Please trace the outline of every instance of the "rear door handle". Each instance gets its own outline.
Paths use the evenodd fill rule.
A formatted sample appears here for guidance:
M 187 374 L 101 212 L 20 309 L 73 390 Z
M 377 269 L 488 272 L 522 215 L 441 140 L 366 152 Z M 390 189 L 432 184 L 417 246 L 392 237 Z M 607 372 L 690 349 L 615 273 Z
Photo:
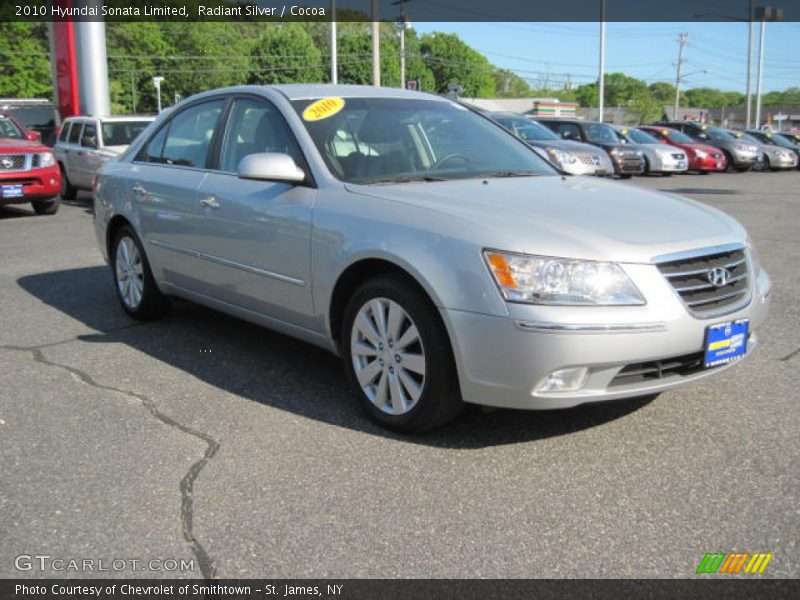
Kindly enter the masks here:
M 140 185 L 134 185 L 131 190 L 135 195 L 140 196 L 144 195 L 146 194 L 146 190 Z
M 213 209 L 217 209 L 221 206 L 214 196 L 210 196 L 200 200 L 200 204 L 205 207 Z

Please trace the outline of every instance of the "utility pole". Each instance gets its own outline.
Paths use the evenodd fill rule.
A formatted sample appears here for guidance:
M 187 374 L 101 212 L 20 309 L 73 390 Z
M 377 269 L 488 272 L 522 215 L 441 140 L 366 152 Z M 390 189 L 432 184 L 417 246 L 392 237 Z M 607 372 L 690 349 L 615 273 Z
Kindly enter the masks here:
M 676 88 L 674 110 L 672 119 L 677 120 L 678 116 L 680 96 L 680 88 L 682 64 L 686 61 L 683 57 L 684 48 L 687 42 L 688 37 L 688 33 L 680 33 L 679 38 L 679 54 L 678 61 L 676 65 Z
M 758 63 L 757 85 L 756 96 L 756 107 L 754 127 L 760 129 L 761 117 L 762 92 L 764 53 L 766 19 L 762 18 L 760 26 L 759 56 Z
M 132 114 L 136 115 L 136 91 L 134 79 L 134 71 L 129 71 L 131 87 L 132 99 Z
M 331 54 L 330 65 L 330 76 L 332 85 L 338 83 L 337 47 L 337 32 L 336 9 L 336 4 L 335 0 L 331 0 L 330 6 L 331 10 L 330 41 L 330 50 Z
M 405 89 L 406 85 L 406 67 L 405 44 L 405 32 L 409 25 L 407 16 L 404 10 L 404 4 L 413 0 L 397 0 L 390 3 L 394 6 L 400 6 L 400 13 L 396 21 L 396 25 L 399 31 L 400 53 L 400 85 L 401 89 Z
M 746 83 L 746 124 L 745 129 L 749 130 L 751 126 L 752 96 L 751 90 L 752 70 L 752 52 L 754 28 L 754 5 L 753 0 L 749 0 L 749 7 L 748 32 L 747 78 Z
M 605 58 L 605 40 L 606 34 L 605 11 L 605 0 L 601 0 L 600 31 L 600 55 L 599 59 L 598 96 L 598 105 L 599 109 L 598 120 L 602 123 L 604 116 L 604 80 Z
M 372 18 L 371 28 L 372 42 L 372 64 L 373 86 L 380 87 L 380 34 L 379 11 L 379 0 L 372 0 L 371 6 Z

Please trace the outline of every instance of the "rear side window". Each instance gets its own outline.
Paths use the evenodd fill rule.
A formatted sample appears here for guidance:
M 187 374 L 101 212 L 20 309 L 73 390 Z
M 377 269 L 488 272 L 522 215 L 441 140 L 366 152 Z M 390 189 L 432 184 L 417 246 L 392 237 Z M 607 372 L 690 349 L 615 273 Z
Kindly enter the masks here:
M 558 127 L 558 131 L 560 136 L 564 139 L 569 140 L 581 140 L 580 128 L 576 124 L 572 123 L 560 123 Z
M 84 139 L 88 138 L 92 138 L 95 144 L 97 143 L 97 127 L 95 123 L 89 122 L 84 125 L 84 129 L 81 138 L 81 144 L 83 145 Z
M 67 141 L 70 128 L 70 127 L 72 123 L 68 121 L 63 127 L 60 133 L 59 138 L 60 141 L 65 142 Z
M 202 168 L 206 165 L 215 130 L 221 114 L 225 101 L 220 99 L 191 106 L 172 119 L 162 153 L 162 162 L 166 164 Z
M 70 144 L 78 144 L 80 141 L 81 132 L 82 128 L 82 123 L 78 122 L 73 122 L 69 135 L 68 139 Z

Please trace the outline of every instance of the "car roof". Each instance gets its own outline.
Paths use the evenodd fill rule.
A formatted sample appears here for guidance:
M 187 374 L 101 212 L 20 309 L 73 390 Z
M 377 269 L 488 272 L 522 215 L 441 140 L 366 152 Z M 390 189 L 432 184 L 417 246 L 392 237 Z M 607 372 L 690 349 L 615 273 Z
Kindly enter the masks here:
M 385 87 L 379 87 L 364 85 L 305 84 L 281 84 L 270 86 L 241 86 L 245 89 L 256 87 L 266 87 L 277 90 L 283 94 L 290 100 L 300 100 L 322 98 L 329 96 L 333 96 L 345 98 L 371 97 L 376 98 L 414 98 L 432 100 L 449 101 L 449 99 L 429 93 Z M 230 91 L 234 91 L 240 88 L 234 88 Z
M 152 121 L 156 118 L 154 115 L 110 116 L 101 117 L 97 116 L 80 115 L 69 117 L 64 122 L 71 121 L 93 119 L 99 120 L 103 122 L 127 122 Z

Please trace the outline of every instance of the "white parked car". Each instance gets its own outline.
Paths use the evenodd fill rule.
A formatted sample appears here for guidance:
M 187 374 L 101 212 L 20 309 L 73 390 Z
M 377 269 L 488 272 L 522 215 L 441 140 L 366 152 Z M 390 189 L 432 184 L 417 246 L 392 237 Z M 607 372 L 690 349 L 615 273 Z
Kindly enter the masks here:
M 154 116 L 132 116 L 130 117 L 71 117 L 65 120 L 54 148 L 54 153 L 62 174 L 61 196 L 66 199 L 73 199 L 78 189 L 91 189 L 93 179 L 99 169 L 106 161 L 121 154 L 154 119 Z

